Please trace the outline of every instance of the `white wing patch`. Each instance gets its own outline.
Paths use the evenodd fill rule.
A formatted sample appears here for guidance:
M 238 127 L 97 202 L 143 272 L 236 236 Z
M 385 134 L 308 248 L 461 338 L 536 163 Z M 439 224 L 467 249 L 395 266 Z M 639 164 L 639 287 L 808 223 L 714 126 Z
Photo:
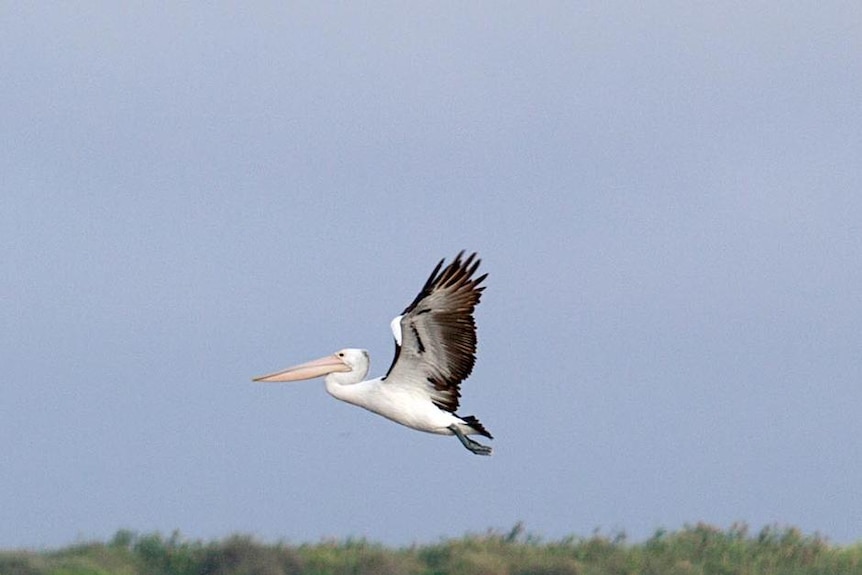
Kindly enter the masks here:
M 402 345 L 402 336 L 401 325 L 400 323 L 403 315 L 399 315 L 392 320 L 390 324 L 390 327 L 397 345 L 400 346 Z

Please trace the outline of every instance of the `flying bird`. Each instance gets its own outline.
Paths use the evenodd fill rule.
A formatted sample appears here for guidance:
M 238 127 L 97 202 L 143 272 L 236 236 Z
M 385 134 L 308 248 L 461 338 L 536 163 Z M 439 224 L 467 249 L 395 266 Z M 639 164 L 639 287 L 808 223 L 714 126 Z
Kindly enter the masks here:
M 456 436 L 467 450 L 479 455 L 491 455 L 492 448 L 475 441 L 467 436 L 478 435 L 494 439 L 475 416 L 458 416 L 460 385 L 471 373 L 474 366 L 477 340 L 474 312 L 485 286 L 479 286 L 488 274 L 473 277 L 480 263 L 475 252 L 463 260 L 463 250 L 444 268 L 444 259 L 439 262 L 412 303 L 390 323 L 395 342 L 395 355 L 386 376 L 365 380 L 370 366 L 369 353 L 363 349 L 346 348 L 326 357 L 253 379 L 259 382 L 290 382 L 323 376 L 327 392 L 337 399 L 363 408 L 410 428 L 435 434 Z

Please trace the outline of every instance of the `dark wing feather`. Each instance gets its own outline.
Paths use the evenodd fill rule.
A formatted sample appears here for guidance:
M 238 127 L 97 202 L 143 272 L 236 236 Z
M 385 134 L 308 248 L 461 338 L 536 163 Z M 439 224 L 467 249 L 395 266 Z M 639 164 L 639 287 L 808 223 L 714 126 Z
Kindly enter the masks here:
M 417 297 L 403 312 L 400 322 L 402 341 L 400 346 L 396 346 L 396 355 L 385 379 L 392 381 L 421 381 L 428 386 L 432 399 L 437 406 L 453 413 L 458 407 L 460 394 L 459 384 L 470 375 L 474 365 L 477 340 L 473 312 L 480 299 L 484 286 L 478 286 L 488 275 L 472 278 L 481 263 L 474 253 L 463 260 L 463 251 L 443 269 L 443 259 L 436 266 Z

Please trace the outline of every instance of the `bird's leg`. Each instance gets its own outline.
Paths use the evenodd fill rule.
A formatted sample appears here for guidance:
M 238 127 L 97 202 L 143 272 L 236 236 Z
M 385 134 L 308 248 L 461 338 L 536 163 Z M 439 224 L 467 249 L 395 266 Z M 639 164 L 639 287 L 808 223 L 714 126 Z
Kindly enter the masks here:
M 456 424 L 453 424 L 448 427 L 455 435 L 465 447 L 473 453 L 479 455 L 491 455 L 492 451 L 491 447 L 483 445 L 471 439 L 458 428 Z

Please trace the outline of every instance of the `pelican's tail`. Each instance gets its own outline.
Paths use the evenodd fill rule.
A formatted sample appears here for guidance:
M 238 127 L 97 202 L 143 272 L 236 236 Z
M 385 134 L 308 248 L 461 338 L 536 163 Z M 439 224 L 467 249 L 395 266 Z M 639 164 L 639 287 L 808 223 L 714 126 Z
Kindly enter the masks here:
M 461 418 L 467 426 L 477 434 L 481 435 L 490 439 L 493 439 L 493 437 L 486 429 L 478 419 L 474 416 L 470 415 L 471 416 L 461 417 Z

